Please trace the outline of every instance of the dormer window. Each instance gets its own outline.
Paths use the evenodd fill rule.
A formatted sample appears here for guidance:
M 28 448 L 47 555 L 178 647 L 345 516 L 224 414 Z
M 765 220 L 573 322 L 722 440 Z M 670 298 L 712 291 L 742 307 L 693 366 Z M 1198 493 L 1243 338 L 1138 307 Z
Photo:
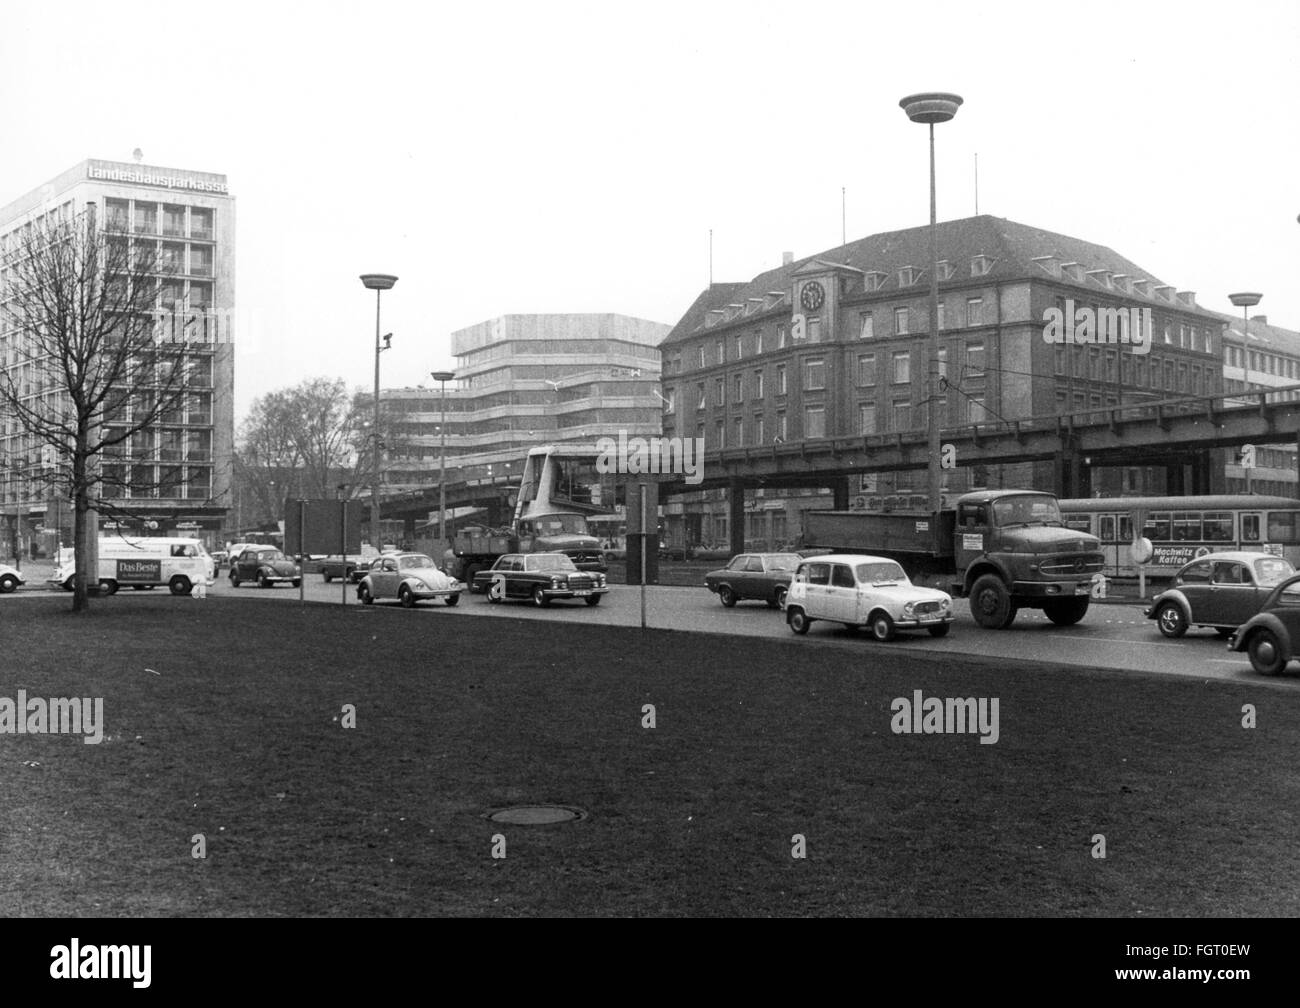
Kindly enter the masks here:
M 936 270 L 939 281 L 945 281 L 951 279 L 954 271 L 951 263 L 946 260 L 941 260 L 936 263 Z
M 881 289 L 888 278 L 888 274 L 877 271 L 870 271 L 864 275 L 864 289 L 869 292 Z
M 971 263 L 971 276 L 975 277 L 984 276 L 990 271 L 993 264 L 993 260 L 982 254 L 972 258 Z
M 898 281 L 900 287 L 912 286 L 916 281 L 916 271 L 914 267 L 908 266 L 899 269 L 897 273 Z

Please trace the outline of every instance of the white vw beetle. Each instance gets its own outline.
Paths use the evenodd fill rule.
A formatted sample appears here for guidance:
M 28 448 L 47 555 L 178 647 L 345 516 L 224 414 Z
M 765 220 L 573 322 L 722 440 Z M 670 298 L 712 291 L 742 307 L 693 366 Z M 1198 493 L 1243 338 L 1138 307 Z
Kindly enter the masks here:
M 899 630 L 926 629 L 932 636 L 941 637 L 947 634 L 954 618 L 951 597 L 942 591 L 912 585 L 902 567 L 894 560 L 875 556 L 830 554 L 803 561 L 797 568 L 786 599 L 786 619 L 793 633 L 805 635 L 814 619 L 840 622 L 850 629 L 869 626 L 875 640 L 891 641 Z
M 443 598 L 449 607 L 458 603 L 461 592 L 468 589 L 464 583 L 442 572 L 428 555 L 413 553 L 389 553 L 376 559 L 357 587 L 357 597 L 363 604 L 370 604 L 377 600 L 398 599 L 404 607 L 411 608 L 421 599 Z

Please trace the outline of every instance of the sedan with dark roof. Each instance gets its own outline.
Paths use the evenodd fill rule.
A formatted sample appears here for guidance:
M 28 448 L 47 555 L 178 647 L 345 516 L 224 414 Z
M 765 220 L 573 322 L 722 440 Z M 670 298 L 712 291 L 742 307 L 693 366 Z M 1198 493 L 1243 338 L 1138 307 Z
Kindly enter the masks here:
M 750 599 L 762 601 L 772 608 L 779 608 L 784 602 L 794 572 L 801 560 L 800 555 L 793 553 L 745 553 L 733 557 L 724 568 L 710 572 L 705 577 L 705 584 L 709 591 L 717 594 L 723 606 L 732 607 L 739 601 Z
M 608 591 L 604 573 L 580 570 L 566 554 L 554 552 L 529 554 L 507 554 L 499 557 L 491 569 L 477 573 L 474 578 L 475 590 L 485 592 L 489 603 L 499 603 L 507 599 L 530 600 L 537 606 L 548 606 L 553 600 L 580 598 L 589 606 L 597 606 Z

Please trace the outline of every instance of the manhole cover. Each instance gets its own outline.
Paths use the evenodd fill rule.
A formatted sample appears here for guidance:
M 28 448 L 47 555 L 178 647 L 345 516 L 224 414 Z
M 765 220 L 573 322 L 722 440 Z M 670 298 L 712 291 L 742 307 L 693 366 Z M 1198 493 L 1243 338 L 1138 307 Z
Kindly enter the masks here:
M 524 825 L 549 824 L 580 820 L 586 818 L 586 812 L 578 808 L 558 805 L 525 805 L 501 809 L 486 815 L 490 821 Z

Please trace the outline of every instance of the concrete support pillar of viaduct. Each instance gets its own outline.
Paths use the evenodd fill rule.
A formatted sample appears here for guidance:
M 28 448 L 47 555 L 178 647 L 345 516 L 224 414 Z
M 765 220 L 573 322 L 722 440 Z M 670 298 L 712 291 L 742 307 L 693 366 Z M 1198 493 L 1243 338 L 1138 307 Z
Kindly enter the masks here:
M 1169 461 L 1165 466 L 1166 476 L 1166 494 L 1170 496 L 1184 496 L 1185 490 L 1184 465 L 1181 459 Z
M 848 477 L 839 477 L 831 481 L 829 485 L 833 495 L 833 510 L 847 510 L 849 506 L 850 494 Z
M 728 489 L 729 519 L 728 524 L 730 551 L 733 555 L 745 552 L 746 519 L 745 506 L 745 487 L 742 481 L 734 479 L 729 482 Z
M 1087 495 L 1084 478 L 1083 461 L 1077 451 L 1063 449 L 1054 459 L 1055 480 L 1057 497 L 1064 499 L 1074 499 Z

